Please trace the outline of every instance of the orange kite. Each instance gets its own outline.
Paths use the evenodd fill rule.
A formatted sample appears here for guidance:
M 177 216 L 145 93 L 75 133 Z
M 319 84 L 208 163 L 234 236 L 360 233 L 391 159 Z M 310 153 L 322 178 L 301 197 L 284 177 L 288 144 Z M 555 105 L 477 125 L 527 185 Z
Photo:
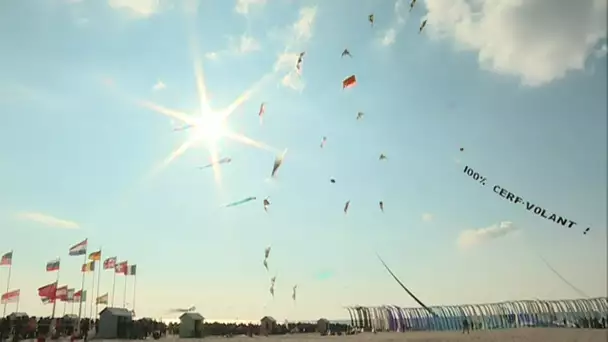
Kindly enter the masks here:
M 356 77 L 355 75 L 351 75 L 343 80 L 342 84 L 344 89 L 350 88 L 356 85 L 357 83 Z

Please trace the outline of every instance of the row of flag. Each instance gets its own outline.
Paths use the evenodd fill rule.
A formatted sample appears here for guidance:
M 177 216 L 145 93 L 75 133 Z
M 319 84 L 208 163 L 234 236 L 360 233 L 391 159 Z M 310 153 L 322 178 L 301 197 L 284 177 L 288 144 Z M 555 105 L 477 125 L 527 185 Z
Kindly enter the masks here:
M 38 294 L 43 303 L 55 303 L 56 301 L 69 302 L 77 302 L 86 301 L 86 295 L 87 291 L 82 289 L 77 291 L 73 288 L 68 288 L 67 284 L 60 287 L 56 281 L 38 288 Z M 129 265 L 128 261 L 118 262 L 118 257 L 110 257 L 103 260 L 103 270 L 113 269 L 116 274 L 122 274 L 126 276 L 135 276 L 137 272 L 137 265 Z M 103 253 L 99 250 L 89 254 L 87 262 L 82 265 L 81 270 L 83 273 L 96 271 L 96 262 L 101 262 Z M 88 238 L 69 248 L 69 256 L 79 256 L 86 255 L 88 244 Z M 18 302 L 20 297 L 20 289 L 16 289 L 2 294 L 0 302 L 2 304 Z M 49 272 L 59 271 L 61 266 L 60 258 L 46 262 L 46 271 Z M 4 254 L 0 258 L 0 266 L 7 266 L 12 267 L 13 255 L 13 250 Z M 108 293 L 96 297 L 96 304 L 108 305 Z

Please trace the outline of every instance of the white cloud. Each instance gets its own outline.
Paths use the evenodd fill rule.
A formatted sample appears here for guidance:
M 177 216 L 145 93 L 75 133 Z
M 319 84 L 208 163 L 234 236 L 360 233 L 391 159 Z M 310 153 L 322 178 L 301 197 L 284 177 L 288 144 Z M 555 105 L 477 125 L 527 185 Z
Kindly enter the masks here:
M 407 13 L 405 0 L 396 0 L 394 6 L 393 13 L 394 11 L 394 22 L 391 27 L 386 30 L 383 35 L 381 39 L 381 44 L 385 46 L 389 46 L 395 43 L 398 34 L 404 26 L 406 22 L 406 17 Z
M 42 213 L 32 212 L 21 212 L 16 215 L 19 219 L 31 221 L 45 225 L 51 227 L 65 229 L 79 229 L 80 227 L 78 223 L 71 221 L 58 218 L 48 215 Z
M 243 54 L 255 51 L 260 50 L 260 45 L 258 41 L 254 38 L 253 37 L 246 34 L 244 34 L 239 37 L 239 42 L 235 45 L 234 49 L 236 53 Z
M 422 216 L 422 220 L 425 222 L 431 222 L 433 219 L 434 218 L 432 214 L 428 213 L 424 213 Z
M 298 91 L 302 91 L 305 85 L 300 75 L 295 68 L 298 58 L 300 53 L 305 51 L 306 44 L 309 42 L 313 35 L 313 29 L 316 18 L 317 10 L 317 6 L 312 7 L 304 7 L 300 9 L 298 20 L 281 32 L 284 32 L 285 47 L 282 53 L 278 55 L 274 65 L 274 71 L 278 73 L 282 73 L 281 84 L 287 87 Z M 304 57 L 304 66 L 306 57 Z
M 204 55 L 206 59 L 214 60 L 218 59 L 219 55 L 217 52 L 209 52 Z
M 158 91 L 162 90 L 166 88 L 166 86 L 163 82 L 159 80 L 152 88 L 154 91 Z
M 517 227 L 513 225 L 513 223 L 509 221 L 504 221 L 497 224 L 493 225 L 489 227 L 476 229 L 471 229 L 462 231 L 458 238 L 458 245 L 464 248 L 469 247 L 505 236 L 517 230 Z
M 108 0 L 109 6 L 115 9 L 120 10 L 127 10 L 138 17 L 145 18 L 149 17 L 153 15 L 159 11 L 160 7 L 160 0 Z
M 237 0 L 236 2 L 235 11 L 238 13 L 245 15 L 249 13 L 249 8 L 250 6 L 254 6 L 256 5 L 261 7 L 262 6 L 266 4 L 266 0 Z
M 460 47 L 477 52 L 480 67 L 505 75 L 512 75 L 520 78 L 523 84 L 531 86 L 538 86 L 564 77 L 569 70 L 584 70 L 586 61 L 591 54 L 595 53 L 599 43 L 606 39 L 608 0 L 556 1 L 554 0 L 464 0 L 426 0 L 428 25 L 425 30 L 429 34 L 438 38 L 451 39 Z

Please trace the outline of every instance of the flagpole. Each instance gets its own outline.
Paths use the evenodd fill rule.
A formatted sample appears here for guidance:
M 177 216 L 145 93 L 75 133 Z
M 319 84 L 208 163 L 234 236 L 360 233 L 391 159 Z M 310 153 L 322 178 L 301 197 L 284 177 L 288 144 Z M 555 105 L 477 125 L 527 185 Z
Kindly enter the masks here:
M 114 274 L 113 278 L 112 295 L 111 307 L 114 307 L 115 289 L 116 271 L 116 267 L 114 267 L 113 272 Z
M 11 276 L 12 266 L 13 263 L 12 262 L 13 257 L 12 256 L 13 251 L 11 251 L 11 261 L 9 267 L 7 281 L 6 289 L 6 293 L 8 293 L 9 292 Z M 3 313 L 3 317 L 6 317 L 6 312 L 7 302 L 4 303 Z
M 82 270 L 81 269 L 82 274 L 81 285 L 81 294 L 79 298 L 78 321 L 77 330 L 80 331 L 80 323 L 82 316 L 82 309 L 83 297 L 85 294 L 84 286 L 85 284 L 85 278 L 86 272 L 82 272 Z M 87 254 L 85 249 L 84 258 L 83 265 L 85 265 L 87 260 Z
M 57 289 L 59 282 L 60 276 L 60 272 L 62 268 L 61 263 L 61 258 L 58 258 L 57 260 L 59 264 L 59 269 L 58 267 L 56 278 L 55 289 Z M 54 318 L 55 317 L 56 305 L 57 297 L 55 292 L 53 298 L 52 317 L 50 318 Z
M 127 285 L 128 277 L 126 273 L 124 276 L 124 283 L 123 300 L 123 308 L 126 308 L 126 301 Z
M 136 296 L 136 286 L 137 272 L 134 276 L 133 294 L 132 301 L 132 311 L 135 312 Z
M 96 276 L 94 271 L 93 269 L 92 288 L 92 296 L 90 297 L 93 297 L 95 292 L 95 278 Z M 87 317 L 91 318 L 93 313 L 93 303 L 91 300 L 91 304 L 89 310 L 89 316 Z M 95 261 L 93 261 L 93 265 L 94 265 L 95 265 Z M 86 313 L 85 314 L 86 316 Z
M 100 258 L 97 266 L 98 266 L 97 288 L 97 292 L 95 300 L 95 317 L 93 318 L 97 318 L 98 312 L 99 314 L 98 307 L 98 301 L 100 289 L 101 267 L 102 268 L 101 262 L 102 248 L 101 246 L 99 250 L 100 254 Z

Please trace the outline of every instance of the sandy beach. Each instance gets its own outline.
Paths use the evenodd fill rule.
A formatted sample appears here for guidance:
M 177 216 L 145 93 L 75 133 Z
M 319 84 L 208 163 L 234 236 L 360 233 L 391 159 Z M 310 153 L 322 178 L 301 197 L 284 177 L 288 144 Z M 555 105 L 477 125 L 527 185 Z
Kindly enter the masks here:
M 404 333 L 386 332 L 374 334 L 369 333 L 347 336 L 321 336 L 317 334 L 301 334 L 263 337 L 257 336 L 251 338 L 242 336 L 227 339 L 234 342 L 258 340 L 299 342 L 316 341 L 352 341 L 387 342 L 391 341 L 426 342 L 463 342 L 467 341 L 484 342 L 606 342 L 608 338 L 608 330 L 578 329 L 550 328 L 523 328 L 517 329 L 486 331 L 476 331 L 468 335 L 457 332 L 412 332 Z M 227 340 L 226 338 L 216 336 L 193 341 L 206 341 Z M 170 337 L 164 340 L 178 339 Z

